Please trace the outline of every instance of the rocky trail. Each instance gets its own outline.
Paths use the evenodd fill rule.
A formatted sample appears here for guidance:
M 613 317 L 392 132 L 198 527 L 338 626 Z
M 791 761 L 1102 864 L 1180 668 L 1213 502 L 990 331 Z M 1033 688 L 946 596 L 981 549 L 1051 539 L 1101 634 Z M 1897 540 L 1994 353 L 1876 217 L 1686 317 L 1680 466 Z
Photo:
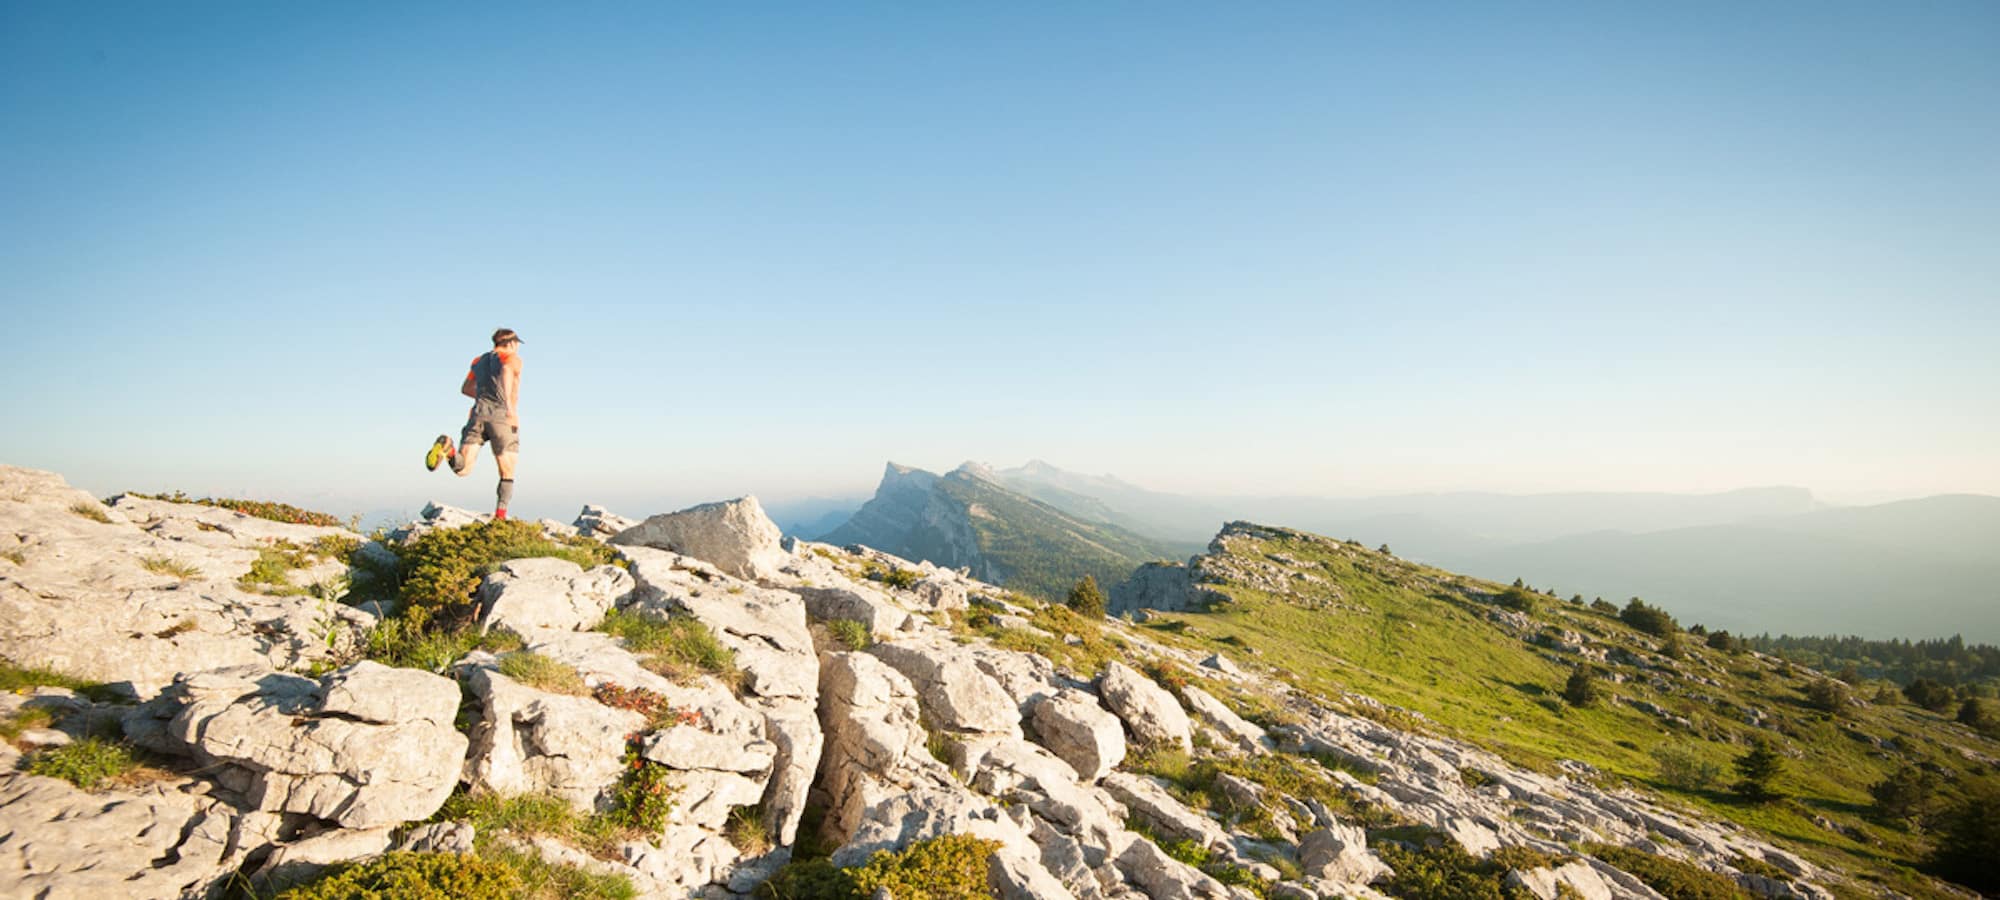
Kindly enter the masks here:
M 841 867 L 952 834 L 988 840 L 987 888 L 1008 899 L 1382 897 L 1395 871 L 1385 847 L 1439 840 L 1504 869 L 1507 884 L 1538 897 L 1661 897 L 1638 876 L 1573 848 L 1605 843 L 1692 865 L 1759 897 L 1828 897 L 1840 877 L 1733 828 L 1697 820 L 1629 791 L 1600 788 L 1581 763 L 1558 774 L 1525 771 L 1481 749 L 1339 711 L 1368 699 L 1311 697 L 1253 659 L 1203 656 L 1162 644 L 1117 618 L 1086 619 L 947 570 L 866 549 L 783 539 L 752 497 L 633 521 L 588 506 L 573 524 L 539 523 L 550 540 L 605 542 L 603 566 L 541 556 L 500 563 L 477 584 L 476 625 L 495 639 L 425 670 L 368 659 L 372 632 L 400 614 L 392 604 L 347 605 L 354 565 L 390 566 L 421 535 L 479 521 L 465 512 L 432 506 L 423 519 L 377 541 L 341 528 L 278 523 L 210 506 L 122 496 L 105 505 L 50 473 L 0 466 L 0 655 L 15 666 L 74 679 L 0 694 L 0 718 L 17 725 L 0 745 L 0 897 L 195 897 L 267 892 L 391 851 L 517 853 L 629 882 L 641 898 L 742 898 L 795 861 L 826 852 Z M 670 798 L 671 809 L 613 832 L 501 829 L 468 813 L 472 798 L 535 798 L 579 822 L 634 808 L 634 789 Z M 143 773 L 86 787 L 28 770 L 40 753 L 86 742 L 115 743 L 143 756 Z M 659 627 L 702 636 L 728 664 L 663 666 Z

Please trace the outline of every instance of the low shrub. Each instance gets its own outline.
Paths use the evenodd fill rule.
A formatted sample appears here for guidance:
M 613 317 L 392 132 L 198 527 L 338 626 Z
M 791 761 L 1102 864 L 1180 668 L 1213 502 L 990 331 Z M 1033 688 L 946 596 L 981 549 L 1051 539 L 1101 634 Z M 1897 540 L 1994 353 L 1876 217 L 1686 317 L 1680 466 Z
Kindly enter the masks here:
M 1496 603 L 1505 608 L 1527 613 L 1532 615 L 1537 609 L 1539 600 L 1533 592 L 1525 588 L 1516 586 L 1504 589 L 1495 599 Z
M 1700 791 L 1710 788 L 1722 774 L 1721 765 L 1705 759 L 1695 752 L 1685 747 L 1670 745 L 1664 745 L 1653 749 L 1652 755 L 1656 763 L 1660 780 L 1667 785 L 1685 791 Z
M 613 826 L 655 836 L 663 832 L 675 804 L 673 787 L 668 780 L 669 770 L 664 766 L 650 761 L 641 756 L 639 743 L 635 735 L 621 760 L 624 772 L 618 785 L 613 789 L 611 807 L 602 816 Z
M 698 724 L 700 718 L 699 709 L 675 710 L 666 696 L 643 688 L 630 688 L 608 683 L 598 685 L 592 692 L 593 698 L 602 705 L 638 712 L 647 717 L 647 726 L 651 731 L 678 725 Z
M 913 587 L 921 578 L 920 572 L 913 570 L 895 567 L 881 574 L 880 582 L 894 588 L 907 589 Z
M 508 632 L 495 631 L 482 634 L 477 628 L 463 625 L 454 628 L 426 627 L 408 618 L 390 616 L 365 633 L 362 656 L 394 667 L 415 668 L 433 672 L 441 672 L 475 648 L 503 654 L 521 647 L 520 637 Z
M 170 495 L 130 492 L 135 497 L 177 503 L 213 506 L 276 522 L 327 527 L 351 527 L 352 524 L 329 514 L 307 510 L 286 503 L 223 498 L 192 498 L 179 490 Z
M 1941 815 L 1937 842 L 1925 865 L 1935 873 L 1990 896 L 2000 892 L 2000 868 L 1993 864 L 2000 856 L 2000 779 L 1988 777 L 1971 781 L 1966 787 L 1964 795 Z
M 581 538 L 553 540 L 542 534 L 538 526 L 512 519 L 484 521 L 460 527 L 432 529 L 397 548 L 399 559 L 395 579 L 407 615 L 421 623 L 441 613 L 464 613 L 470 609 L 480 579 L 503 562 L 522 558 L 545 557 L 563 558 L 586 568 L 607 563 L 612 557 L 612 549 L 599 542 Z
M 278 900 L 458 900 L 511 900 L 525 892 L 525 886 L 513 867 L 476 856 L 441 853 L 393 852 L 364 863 L 332 866 L 316 881 L 278 894 Z
M 1664 638 L 1678 631 L 1678 625 L 1672 616 L 1660 608 L 1648 605 L 1638 598 L 1634 596 L 1619 614 L 1619 618 L 1628 625 L 1642 632 Z
M 772 848 L 770 830 L 762 806 L 740 806 L 731 810 L 724 827 L 724 835 L 745 858 L 761 856 Z
M 995 896 L 987 881 L 990 858 L 1000 844 L 966 835 L 945 835 L 912 844 L 900 851 L 879 851 L 862 865 L 843 869 L 824 859 L 797 861 L 784 867 L 757 889 L 756 896 L 769 900 L 865 900 L 884 890 L 896 900 L 958 900 Z
M 0 720 L 0 737 L 10 741 L 15 740 L 26 731 L 48 727 L 54 723 L 55 717 L 52 711 L 45 707 L 23 707 L 12 715 Z
M 1377 853 L 1395 872 L 1390 880 L 1380 887 L 1385 894 L 1410 900 L 1527 900 L 1534 895 L 1525 889 L 1507 885 L 1504 880 L 1507 869 L 1497 862 L 1473 857 L 1455 841 L 1427 829 L 1418 829 L 1413 835 L 1412 846 L 1393 841 L 1384 841 L 1375 846 Z
M 85 790 L 94 790 L 102 784 L 121 778 L 138 768 L 139 764 L 129 748 L 122 744 L 91 737 L 64 745 L 37 750 L 27 758 L 25 769 L 32 774 L 59 778 Z

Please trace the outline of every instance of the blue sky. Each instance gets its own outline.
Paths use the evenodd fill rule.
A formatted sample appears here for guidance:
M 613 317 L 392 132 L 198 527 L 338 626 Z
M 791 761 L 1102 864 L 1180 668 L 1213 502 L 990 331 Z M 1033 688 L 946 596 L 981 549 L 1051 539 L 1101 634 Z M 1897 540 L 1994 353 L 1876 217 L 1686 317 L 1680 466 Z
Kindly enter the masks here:
M 83 487 L 267 496 L 352 511 L 490 502 L 492 469 L 458 482 L 416 464 L 428 439 L 464 421 L 455 382 L 495 326 L 526 336 L 519 511 L 567 518 L 585 500 L 642 512 L 751 491 L 769 498 L 866 492 L 888 459 L 943 469 L 970 457 L 1008 465 L 1034 457 L 1167 490 L 1363 494 L 1439 489 L 1699 491 L 1783 482 L 1854 500 L 2000 488 L 2000 8 L 1990 3 L 1160 4 L 66 4 L 0 0 L 0 298 L 10 339 L 0 358 L 0 461 L 58 470 Z

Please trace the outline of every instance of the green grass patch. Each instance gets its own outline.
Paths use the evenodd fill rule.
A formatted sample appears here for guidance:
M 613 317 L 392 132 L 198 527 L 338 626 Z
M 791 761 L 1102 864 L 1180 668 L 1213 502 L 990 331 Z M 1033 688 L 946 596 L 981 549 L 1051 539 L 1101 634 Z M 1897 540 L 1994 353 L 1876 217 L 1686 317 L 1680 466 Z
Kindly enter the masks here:
M 140 763 L 129 748 L 120 743 L 90 737 L 64 745 L 37 750 L 26 758 L 25 769 L 32 774 L 59 778 L 85 790 L 93 790 L 125 778 L 139 769 Z
M 0 691 L 19 692 L 38 687 L 53 687 L 71 690 L 96 702 L 110 702 L 125 698 L 123 693 L 104 684 L 32 666 L 24 666 L 4 657 L 0 657 Z
M 523 558 L 550 557 L 565 559 L 587 568 L 608 563 L 614 557 L 611 549 L 600 542 L 582 538 L 551 540 L 532 523 L 509 519 L 485 521 L 455 528 L 441 528 L 427 531 L 396 549 L 399 560 L 393 572 L 369 572 L 368 589 L 385 591 L 404 602 L 406 615 L 422 623 L 439 616 L 461 617 L 470 612 L 480 580 L 506 561 Z
M 690 616 L 663 617 L 632 610 L 611 610 L 597 630 L 620 638 L 627 649 L 644 657 L 642 661 L 652 671 L 679 682 L 686 682 L 703 674 L 713 675 L 733 687 L 741 684 L 742 674 L 736 663 L 734 651 L 719 641 L 707 626 Z
M 23 707 L 12 715 L 0 720 L 0 737 L 10 741 L 17 739 L 23 732 L 36 729 L 46 728 L 54 724 L 55 716 L 50 710 L 44 707 Z
M 850 650 L 864 650 L 874 642 L 872 633 L 867 624 L 858 620 L 846 619 L 835 619 L 826 623 L 826 628 L 833 637 Z
M 538 653 L 520 650 L 508 653 L 500 657 L 498 669 L 501 674 L 530 687 L 549 692 L 581 696 L 590 693 L 581 676 L 574 667 Z
M 506 653 L 521 648 L 521 638 L 509 632 L 494 631 L 482 634 L 476 627 L 464 626 L 449 629 L 425 627 L 403 618 L 391 617 L 381 621 L 367 632 L 363 641 L 362 656 L 390 666 L 441 672 L 473 650 Z

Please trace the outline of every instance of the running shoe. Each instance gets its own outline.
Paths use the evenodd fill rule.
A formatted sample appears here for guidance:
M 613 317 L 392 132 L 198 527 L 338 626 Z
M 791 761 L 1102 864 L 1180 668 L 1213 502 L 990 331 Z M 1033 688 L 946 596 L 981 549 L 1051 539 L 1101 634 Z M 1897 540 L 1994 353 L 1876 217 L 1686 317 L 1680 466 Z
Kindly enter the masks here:
M 448 435 L 440 435 L 435 441 L 427 453 L 425 460 L 427 470 L 434 471 L 442 460 L 452 454 L 452 445 Z

